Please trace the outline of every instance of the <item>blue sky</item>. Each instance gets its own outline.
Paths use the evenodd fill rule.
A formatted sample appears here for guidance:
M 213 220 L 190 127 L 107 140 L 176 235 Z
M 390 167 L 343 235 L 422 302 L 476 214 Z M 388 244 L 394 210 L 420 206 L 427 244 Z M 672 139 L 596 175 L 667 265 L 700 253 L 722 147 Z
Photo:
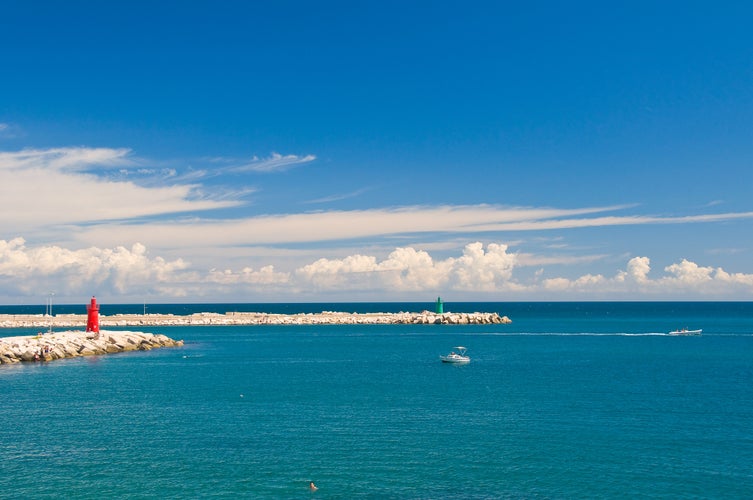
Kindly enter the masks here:
M 0 7 L 0 246 L 0 303 L 42 303 L 52 289 L 60 302 L 77 302 L 95 294 L 104 302 L 302 301 L 465 300 L 749 300 L 753 299 L 753 38 L 749 29 L 753 8 L 745 2 L 568 2 L 43 2 L 10 0 Z

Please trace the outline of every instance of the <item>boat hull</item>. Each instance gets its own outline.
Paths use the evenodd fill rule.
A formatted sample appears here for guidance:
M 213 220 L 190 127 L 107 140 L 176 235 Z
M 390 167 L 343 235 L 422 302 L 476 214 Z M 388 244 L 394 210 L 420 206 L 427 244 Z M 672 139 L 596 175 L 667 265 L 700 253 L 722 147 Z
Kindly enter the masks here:
M 458 364 L 464 364 L 470 362 L 470 357 L 466 356 L 455 356 L 450 355 L 446 356 L 440 356 L 440 358 L 443 363 Z

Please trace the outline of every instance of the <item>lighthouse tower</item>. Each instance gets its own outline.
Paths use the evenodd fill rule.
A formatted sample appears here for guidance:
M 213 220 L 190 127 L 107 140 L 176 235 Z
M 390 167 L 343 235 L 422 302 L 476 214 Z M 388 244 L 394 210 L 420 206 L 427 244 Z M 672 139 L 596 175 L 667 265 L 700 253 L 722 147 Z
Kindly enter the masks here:
M 99 319 L 98 314 L 99 310 L 99 306 L 96 301 L 96 297 L 92 297 L 89 305 L 87 305 L 87 319 L 86 332 L 93 332 L 99 334 Z
M 444 309 L 443 304 L 441 297 L 438 297 L 435 306 L 435 313 L 438 314 L 442 314 L 444 313 Z

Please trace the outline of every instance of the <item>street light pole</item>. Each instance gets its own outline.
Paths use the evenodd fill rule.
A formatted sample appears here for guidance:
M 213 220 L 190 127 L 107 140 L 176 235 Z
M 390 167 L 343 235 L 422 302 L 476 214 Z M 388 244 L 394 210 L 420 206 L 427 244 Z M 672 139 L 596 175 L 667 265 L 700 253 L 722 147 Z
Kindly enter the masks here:
M 52 334 L 52 320 L 53 322 L 52 315 L 52 308 L 54 292 L 50 291 L 52 292 L 49 292 L 49 331 L 48 333 Z

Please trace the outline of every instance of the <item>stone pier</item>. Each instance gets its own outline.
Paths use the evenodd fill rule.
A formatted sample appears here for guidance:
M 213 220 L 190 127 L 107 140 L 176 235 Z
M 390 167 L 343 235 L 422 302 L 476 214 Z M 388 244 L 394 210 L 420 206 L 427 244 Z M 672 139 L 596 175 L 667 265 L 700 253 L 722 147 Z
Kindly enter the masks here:
M 154 348 L 183 346 L 183 340 L 176 341 L 164 335 L 157 335 L 149 333 L 125 331 L 101 331 L 97 333 L 78 331 L 67 331 L 63 332 L 43 333 L 32 336 L 21 336 L 0 338 L 0 364 L 8 364 L 21 362 L 50 361 L 58 359 L 97 355 L 139 350 L 149 350 Z
M 325 311 L 320 313 L 276 314 L 255 312 L 197 313 L 189 315 L 155 314 L 133 314 L 99 315 L 99 327 L 222 325 L 295 325 L 412 324 L 436 324 L 455 325 L 504 324 L 511 323 L 510 318 L 494 313 L 478 312 L 470 313 L 436 312 L 361 313 L 333 312 Z M 0 315 L 0 328 L 37 328 L 41 329 L 79 326 L 86 323 L 86 315 L 62 314 L 50 317 L 45 315 Z

